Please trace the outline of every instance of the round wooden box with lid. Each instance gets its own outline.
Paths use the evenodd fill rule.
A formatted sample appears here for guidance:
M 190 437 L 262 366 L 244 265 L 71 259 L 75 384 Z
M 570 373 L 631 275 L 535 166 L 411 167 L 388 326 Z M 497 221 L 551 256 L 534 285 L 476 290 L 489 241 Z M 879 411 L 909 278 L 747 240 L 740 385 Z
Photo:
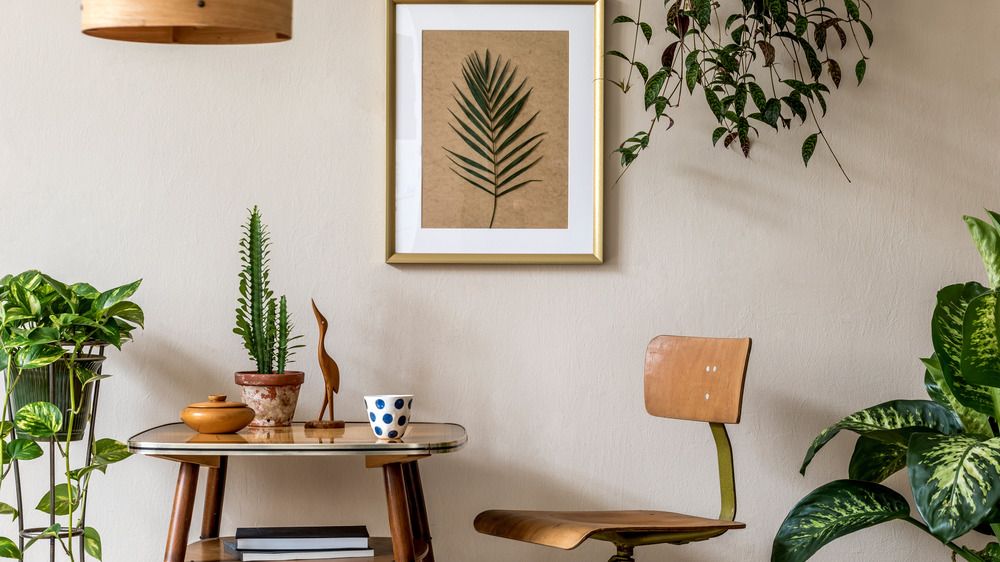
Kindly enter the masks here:
M 247 426 L 254 419 L 254 411 L 245 404 L 240 402 L 226 402 L 226 395 L 211 395 L 208 402 L 201 402 L 192 404 L 182 410 L 180 416 L 182 421 L 190 428 L 200 433 L 215 434 L 234 433 Z

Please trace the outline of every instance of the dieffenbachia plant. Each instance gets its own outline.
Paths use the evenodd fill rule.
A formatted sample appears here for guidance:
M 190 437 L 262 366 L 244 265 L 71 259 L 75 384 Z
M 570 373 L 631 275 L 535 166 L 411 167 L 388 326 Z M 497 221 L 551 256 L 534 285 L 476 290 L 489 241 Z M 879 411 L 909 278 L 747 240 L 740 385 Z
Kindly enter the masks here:
M 974 282 L 947 286 L 939 291 L 931 323 L 934 356 L 922 360 L 926 368 L 923 382 L 931 400 L 895 400 L 856 412 L 823 431 L 813 442 L 800 469 L 803 474 L 817 451 L 843 429 L 860 434 L 849 466 L 849 478 L 822 485 L 800 501 L 787 516 L 773 541 L 772 562 L 800 562 L 806 560 L 830 541 L 863 528 L 898 519 L 914 525 L 936 537 L 962 559 L 975 562 L 1000 561 L 1000 544 L 994 541 L 978 552 L 953 541 L 974 530 L 997 538 L 1000 534 L 1000 426 L 1000 269 L 1000 215 L 988 211 L 990 223 L 970 216 L 964 218 L 986 267 L 991 289 Z M 905 497 L 879 482 L 906 468 L 916 509 L 922 520 L 915 518 Z
M 714 0 L 666 0 L 665 42 L 656 63 L 641 57 L 639 37 L 652 46 L 654 38 L 654 27 L 643 19 L 643 1 L 638 0 L 637 15 L 620 15 L 612 23 L 636 27 L 630 51 L 609 50 L 607 56 L 624 60 L 628 65 L 627 76 L 611 82 L 627 94 L 636 75 L 641 78 L 644 108 L 653 115 L 648 126 L 629 137 L 614 151 L 620 154 L 622 167 L 626 169 L 649 144 L 651 136 L 661 121 L 668 130 L 675 122 L 669 114 L 682 103 L 684 96 L 703 97 L 718 123 L 711 136 L 713 144 L 738 147 L 749 158 L 752 139 L 760 136 L 758 127 L 790 129 L 796 122 L 809 130 L 802 143 L 801 156 L 806 166 L 821 139 L 845 174 L 817 117 L 827 114 L 827 96 L 833 96 L 828 83 L 839 89 L 844 73 L 840 61 L 852 65 L 859 86 L 866 73 L 868 55 L 874 36 L 866 20 L 872 12 L 867 0 L 748 0 L 721 2 Z
M 118 348 L 131 339 L 132 330 L 144 325 L 144 313 L 138 305 L 128 300 L 139 287 L 141 280 L 102 292 L 87 283 L 65 284 L 36 270 L 30 270 L 14 276 L 9 274 L 0 279 L 0 367 L 6 371 L 0 427 L 2 454 L 1 484 L 12 468 L 14 460 L 25 462 L 41 457 L 44 450 L 33 440 L 46 439 L 66 429 L 65 442 L 58 442 L 66 481 L 54 487 L 54 502 L 47 492 L 35 508 L 49 514 L 54 503 L 55 516 L 65 516 L 65 523 L 54 523 L 25 545 L 24 551 L 41 539 L 55 538 L 71 561 L 75 559 L 67 537 L 72 529 L 80 529 L 91 477 L 96 472 L 105 473 L 107 466 L 130 457 L 124 444 L 113 439 L 100 439 L 94 442 L 90 465 L 71 469 L 70 448 L 74 418 L 89 413 L 81 411 L 83 402 L 70 384 L 69 409 L 62 411 L 54 404 L 44 401 L 24 405 L 14 415 L 14 423 L 8 422 L 11 394 L 23 370 L 42 368 L 59 361 L 64 362 L 70 374 L 78 379 L 82 388 L 108 377 L 83 366 L 77 360 L 86 348 L 109 344 Z M 99 533 L 92 527 L 83 527 L 84 550 L 94 558 L 101 560 L 101 541 Z M 9 537 L 0 537 L 0 558 L 22 559 L 23 551 Z M 21 516 L 13 506 L 0 501 L 0 515 Z M 14 438 L 14 426 L 33 439 Z

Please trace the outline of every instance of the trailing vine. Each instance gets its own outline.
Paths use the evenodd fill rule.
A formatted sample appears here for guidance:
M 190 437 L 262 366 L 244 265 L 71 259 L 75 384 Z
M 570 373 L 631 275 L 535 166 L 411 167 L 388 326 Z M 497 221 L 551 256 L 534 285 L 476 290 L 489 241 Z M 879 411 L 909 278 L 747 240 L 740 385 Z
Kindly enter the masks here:
M 649 46 L 653 39 L 653 25 L 643 20 L 643 0 L 639 0 L 636 16 L 619 15 L 612 23 L 636 26 L 630 55 L 614 49 L 605 54 L 628 62 L 628 74 L 614 84 L 626 94 L 630 89 L 635 72 L 642 78 L 645 110 L 653 112 L 649 126 L 626 139 L 614 152 L 621 154 L 622 174 L 647 147 L 656 126 L 665 120 L 667 130 L 675 123 L 668 111 L 680 106 L 685 94 L 693 96 L 700 85 L 706 103 L 720 125 L 712 132 L 712 144 L 737 147 L 749 158 L 753 139 L 760 136 L 758 125 L 787 129 L 808 124 L 813 131 L 804 138 L 800 153 L 806 166 L 821 139 L 845 177 L 850 181 L 818 119 L 827 113 L 827 96 L 831 94 L 823 75 L 838 89 L 843 79 L 842 66 L 836 57 L 858 56 L 854 71 L 859 86 L 865 76 L 873 34 L 867 22 L 862 19 L 862 6 L 869 19 L 873 13 L 867 0 L 844 0 L 833 9 L 833 0 L 742 0 L 728 12 L 716 0 L 665 0 L 667 43 L 656 66 L 639 61 L 640 35 Z

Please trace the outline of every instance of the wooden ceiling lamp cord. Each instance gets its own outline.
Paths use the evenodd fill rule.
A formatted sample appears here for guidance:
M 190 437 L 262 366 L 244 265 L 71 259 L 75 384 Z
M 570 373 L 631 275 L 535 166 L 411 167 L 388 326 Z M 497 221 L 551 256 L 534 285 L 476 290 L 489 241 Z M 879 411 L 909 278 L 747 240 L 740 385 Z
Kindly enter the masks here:
M 197 44 L 248 44 L 277 42 L 292 39 L 292 0 L 81 0 L 81 26 L 83 33 L 100 38 L 135 42 Z

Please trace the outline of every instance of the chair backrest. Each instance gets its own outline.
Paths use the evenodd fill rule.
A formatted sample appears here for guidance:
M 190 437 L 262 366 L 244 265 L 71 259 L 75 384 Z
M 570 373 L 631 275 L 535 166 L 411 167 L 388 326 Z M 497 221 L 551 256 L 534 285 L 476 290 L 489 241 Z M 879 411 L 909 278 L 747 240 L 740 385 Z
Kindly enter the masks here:
M 740 419 L 745 376 L 751 345 L 751 338 L 732 339 L 673 336 L 662 335 L 652 339 L 646 350 L 644 387 L 645 405 L 648 414 L 660 417 L 721 423 L 739 423 Z

